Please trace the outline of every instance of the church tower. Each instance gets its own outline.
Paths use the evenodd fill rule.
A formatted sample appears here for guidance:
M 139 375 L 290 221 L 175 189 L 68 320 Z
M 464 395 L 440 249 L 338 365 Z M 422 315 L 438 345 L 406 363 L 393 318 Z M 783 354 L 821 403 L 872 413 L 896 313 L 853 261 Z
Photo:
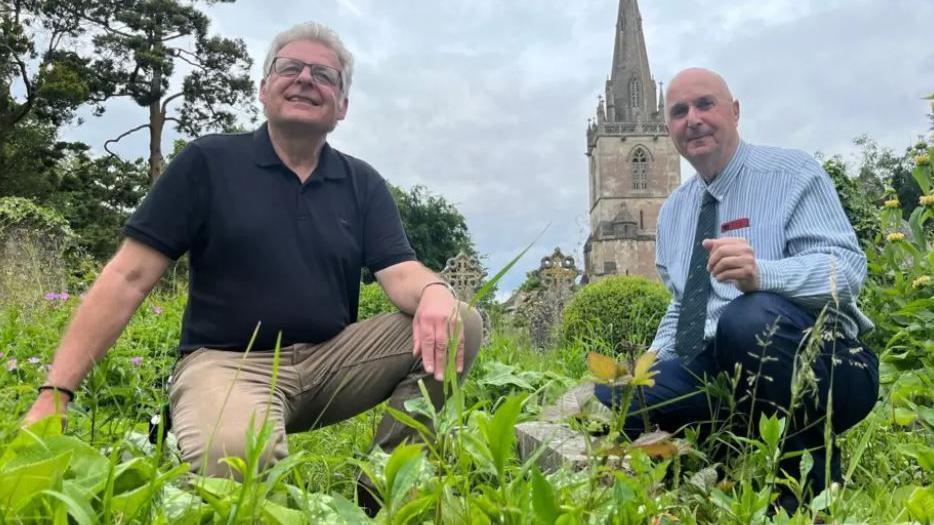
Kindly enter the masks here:
M 664 99 L 662 87 L 657 85 L 651 75 L 637 0 L 620 0 L 611 72 L 605 86 L 605 92 L 598 100 L 595 117 L 588 122 L 586 134 L 589 169 L 589 210 L 591 232 L 584 246 L 585 280 L 590 281 L 609 275 L 621 274 L 638 275 L 658 279 L 655 267 L 655 243 L 658 212 L 664 200 L 680 183 L 680 158 L 667 133 L 664 116 Z

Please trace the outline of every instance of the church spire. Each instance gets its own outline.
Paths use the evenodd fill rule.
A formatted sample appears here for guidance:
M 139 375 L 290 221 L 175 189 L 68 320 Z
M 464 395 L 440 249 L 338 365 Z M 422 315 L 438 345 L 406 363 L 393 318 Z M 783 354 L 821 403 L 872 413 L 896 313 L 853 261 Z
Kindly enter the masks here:
M 639 10 L 637 0 L 620 0 L 609 90 L 607 104 L 614 106 L 615 121 L 630 122 L 636 121 L 636 115 L 640 115 L 642 119 L 649 120 L 657 110 L 657 97 L 656 86 L 650 70 L 642 27 L 642 19 Z

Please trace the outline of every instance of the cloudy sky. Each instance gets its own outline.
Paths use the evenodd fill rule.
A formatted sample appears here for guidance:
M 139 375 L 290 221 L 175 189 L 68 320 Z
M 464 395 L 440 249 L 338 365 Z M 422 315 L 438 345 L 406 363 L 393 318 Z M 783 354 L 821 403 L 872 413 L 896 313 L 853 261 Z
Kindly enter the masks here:
M 335 27 L 355 56 L 357 64 L 347 120 L 332 134 L 332 145 L 372 163 L 391 183 L 407 188 L 420 183 L 454 203 L 465 216 L 477 247 L 494 273 L 548 226 L 548 230 L 499 287 L 502 295 L 517 286 L 538 260 L 558 246 L 581 262 L 581 250 L 588 233 L 585 127 L 610 69 L 617 8 L 617 0 L 273 0 L 241 0 L 208 8 L 214 32 L 244 39 L 254 60 L 256 79 L 270 38 L 295 22 L 312 19 Z M 746 140 L 853 157 L 852 138 L 866 133 L 885 146 L 900 150 L 929 128 L 927 103 L 920 98 L 934 92 L 934 48 L 931 37 L 934 3 L 929 0 L 758 0 L 725 2 L 710 0 L 641 0 L 640 5 L 652 74 L 664 83 L 685 66 L 705 66 L 723 73 L 741 104 L 741 133 Z M 145 120 L 143 109 L 115 103 L 105 115 L 67 133 L 99 148 L 105 140 Z M 146 146 L 142 135 L 123 141 L 117 149 L 129 156 L 141 156 Z M 683 163 L 682 177 L 694 173 Z

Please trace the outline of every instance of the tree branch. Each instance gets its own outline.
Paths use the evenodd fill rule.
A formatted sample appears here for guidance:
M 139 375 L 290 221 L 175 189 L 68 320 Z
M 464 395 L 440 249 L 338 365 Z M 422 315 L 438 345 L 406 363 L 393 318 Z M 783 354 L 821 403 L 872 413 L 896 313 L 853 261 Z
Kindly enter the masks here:
M 167 108 L 168 104 L 175 99 L 184 96 L 184 92 L 179 92 L 165 98 L 161 105 L 160 112 L 165 115 Z
M 165 43 L 166 42 L 177 39 L 186 36 L 188 36 L 184 33 L 176 33 L 178 34 L 171 35 L 161 39 L 161 42 Z
M 186 58 L 180 54 L 175 54 L 175 57 L 192 66 L 202 70 L 204 71 L 208 70 L 201 64 L 193 61 Z
M 15 124 L 25 117 L 31 109 L 35 102 L 35 95 L 32 84 L 30 82 L 27 76 L 28 72 L 24 61 L 19 56 L 15 56 L 14 59 L 22 77 L 26 92 L 26 100 L 20 107 L 19 111 L 13 114 L 10 123 Z
M 123 138 L 133 133 L 142 129 L 151 127 L 149 123 L 146 123 L 125 132 L 119 136 L 114 139 L 109 139 L 104 143 L 104 147 L 105 151 L 118 160 L 122 160 L 118 155 L 109 149 L 109 145 L 119 142 Z

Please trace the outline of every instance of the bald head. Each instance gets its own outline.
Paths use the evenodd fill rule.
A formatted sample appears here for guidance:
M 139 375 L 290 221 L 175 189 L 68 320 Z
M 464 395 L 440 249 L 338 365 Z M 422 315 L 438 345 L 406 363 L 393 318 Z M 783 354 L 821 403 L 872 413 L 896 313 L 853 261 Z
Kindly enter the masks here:
M 670 98 L 673 91 L 677 92 L 684 85 L 694 85 L 703 84 L 709 87 L 713 91 L 725 97 L 729 100 L 732 100 L 732 95 L 726 82 L 719 74 L 711 70 L 703 68 L 696 67 L 685 69 L 676 74 L 671 80 L 666 91 L 666 97 Z
M 689 68 L 680 72 L 670 81 L 666 94 L 666 116 L 671 137 L 677 149 L 706 180 L 710 181 L 726 166 L 738 147 L 739 141 L 738 129 L 739 105 L 733 98 L 726 81 L 718 74 L 710 70 L 701 68 Z

